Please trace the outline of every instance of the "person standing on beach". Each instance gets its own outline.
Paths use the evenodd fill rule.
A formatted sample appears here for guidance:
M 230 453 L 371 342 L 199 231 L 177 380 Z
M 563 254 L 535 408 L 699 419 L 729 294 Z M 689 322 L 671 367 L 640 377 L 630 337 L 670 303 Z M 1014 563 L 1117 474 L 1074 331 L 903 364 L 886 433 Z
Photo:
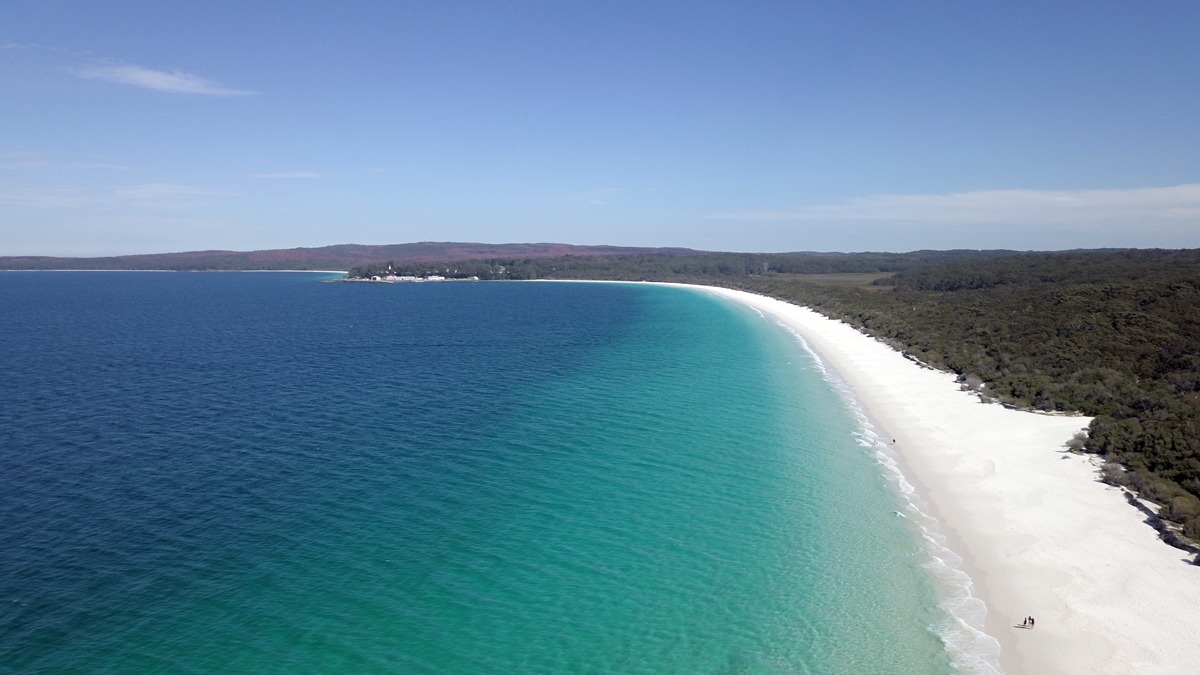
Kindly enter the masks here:
M 1029 617 L 1025 617 L 1023 620 L 1022 627 L 1028 627 L 1029 619 Z
M 1029 618 L 1029 626 L 1032 630 L 1035 626 L 1035 621 L 1034 619 L 1031 615 Z

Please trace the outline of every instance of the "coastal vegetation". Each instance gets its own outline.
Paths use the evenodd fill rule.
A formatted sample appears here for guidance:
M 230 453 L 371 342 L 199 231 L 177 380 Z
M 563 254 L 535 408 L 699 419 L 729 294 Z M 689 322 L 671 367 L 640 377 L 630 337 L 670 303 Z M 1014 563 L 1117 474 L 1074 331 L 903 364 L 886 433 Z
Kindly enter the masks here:
M 702 254 L 690 256 L 653 255 L 487 259 L 440 264 L 394 264 L 395 273 L 422 276 L 430 274 L 488 279 L 595 279 L 675 281 L 717 285 L 757 292 L 808 306 L 890 343 L 917 361 L 958 374 L 961 383 L 988 401 L 1049 412 L 1080 412 L 1094 418 L 1087 435 L 1070 440 L 1067 449 L 1098 454 L 1107 460 L 1104 477 L 1159 505 L 1166 540 L 1200 539 L 1200 250 L 1113 250 L 1046 253 L 956 251 L 895 254 Z M 357 267 L 350 276 L 369 276 L 388 266 Z
M 985 399 L 1044 411 L 1079 412 L 1094 417 L 1087 438 L 1073 438 L 1068 447 L 1098 454 L 1109 460 L 1104 477 L 1161 506 L 1158 516 L 1175 524 L 1188 539 L 1200 540 L 1200 251 L 1042 252 L 916 267 L 873 282 L 874 288 L 806 283 L 766 278 L 740 280 L 736 286 L 803 304 L 853 325 L 900 348 L 922 362 L 958 374 L 964 386 L 979 392 Z M 1177 528 L 1167 528 L 1170 541 Z
M 496 257 L 474 260 L 408 262 L 396 260 L 353 267 L 347 276 L 351 278 L 365 278 L 386 273 L 390 268 L 395 274 L 421 277 L 433 274 L 454 278 L 477 277 L 482 280 L 591 279 L 636 281 L 641 280 L 711 283 L 765 276 L 849 274 L 888 274 L 939 262 L 1011 255 L 1012 251 L 920 251 L 908 253 L 805 253 L 762 254 L 694 252 L 688 255 L 657 253 L 626 255 L 570 255 L 550 257 Z

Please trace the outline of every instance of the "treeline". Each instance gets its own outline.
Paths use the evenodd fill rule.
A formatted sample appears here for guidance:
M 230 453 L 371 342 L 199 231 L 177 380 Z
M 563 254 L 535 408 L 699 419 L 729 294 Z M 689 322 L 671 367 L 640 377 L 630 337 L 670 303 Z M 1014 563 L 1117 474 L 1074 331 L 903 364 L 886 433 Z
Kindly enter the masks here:
M 706 253 L 689 256 L 657 254 L 606 256 L 570 256 L 535 258 L 497 258 L 437 263 L 407 263 L 392 261 L 356 267 L 350 270 L 348 278 L 367 278 L 388 273 L 422 277 L 435 274 L 452 278 L 478 277 L 483 280 L 591 279 L 638 281 L 665 281 L 739 279 L 748 277 L 793 274 L 869 273 L 899 272 L 917 266 L 952 260 L 1011 255 L 1010 251 L 961 251 L 921 251 L 909 253 L 865 253 L 849 254 L 827 253 L 752 254 L 734 253 Z
M 744 280 L 736 285 L 809 306 L 898 345 L 923 362 L 956 373 L 988 397 L 1048 411 L 1079 411 L 1094 417 L 1084 449 L 1105 456 L 1112 464 L 1105 479 L 1132 488 L 1142 497 L 1162 505 L 1160 516 L 1181 525 L 1184 535 L 1200 541 L 1200 351 L 1200 251 L 1134 251 L 1025 254 L 914 267 L 874 283 L 892 286 L 883 293 L 861 288 L 829 287 L 778 279 Z

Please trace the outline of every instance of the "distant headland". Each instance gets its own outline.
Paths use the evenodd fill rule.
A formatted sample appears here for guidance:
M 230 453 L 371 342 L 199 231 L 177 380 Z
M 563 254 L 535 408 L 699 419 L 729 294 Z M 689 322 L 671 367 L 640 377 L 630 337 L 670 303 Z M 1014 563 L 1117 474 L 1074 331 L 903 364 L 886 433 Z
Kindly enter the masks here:
M 452 261 L 485 258 L 514 258 L 529 259 L 564 256 L 605 256 L 655 254 L 683 256 L 699 254 L 703 252 L 685 248 L 664 248 L 574 245 L 555 243 L 522 243 L 494 244 L 451 242 L 416 242 L 384 245 L 342 244 L 311 248 L 295 248 L 246 251 L 213 250 L 99 257 L 0 256 L 0 270 L 161 270 L 178 271 L 343 270 L 388 260 L 407 263 Z

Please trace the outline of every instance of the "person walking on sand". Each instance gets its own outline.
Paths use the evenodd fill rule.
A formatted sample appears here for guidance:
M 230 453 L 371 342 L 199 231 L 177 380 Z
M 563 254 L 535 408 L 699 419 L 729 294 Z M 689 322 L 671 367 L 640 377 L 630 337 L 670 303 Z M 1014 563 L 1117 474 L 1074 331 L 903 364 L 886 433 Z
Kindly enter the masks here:
M 1029 618 L 1029 626 L 1032 630 L 1035 626 L 1035 620 L 1031 615 Z
M 1028 627 L 1029 617 L 1025 617 L 1023 620 L 1022 626 L 1023 628 L 1027 628 Z

